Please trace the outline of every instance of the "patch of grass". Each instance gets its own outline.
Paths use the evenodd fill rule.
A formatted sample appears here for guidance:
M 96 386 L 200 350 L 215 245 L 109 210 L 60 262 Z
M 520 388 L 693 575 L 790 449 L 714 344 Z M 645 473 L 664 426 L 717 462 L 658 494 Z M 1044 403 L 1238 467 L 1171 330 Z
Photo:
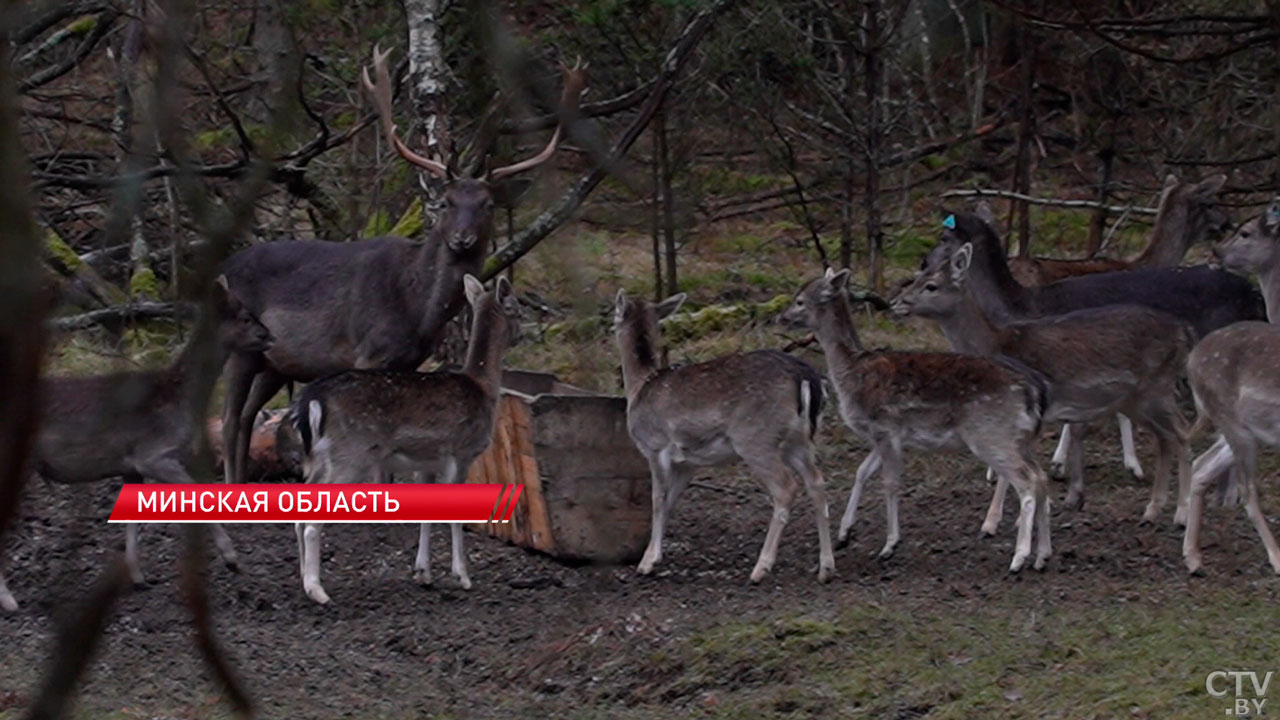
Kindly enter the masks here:
M 668 699 L 714 697 L 719 701 L 705 712 L 708 717 L 781 716 L 925 717 L 940 720 L 992 717 L 1010 718 L 1203 717 L 1221 714 L 1225 701 L 1206 695 L 1203 678 L 1211 671 L 1226 668 L 1270 669 L 1273 610 L 1264 598 L 1202 587 L 1196 596 L 1111 605 L 1047 604 L 1019 587 L 997 600 L 963 602 L 958 604 L 876 603 L 844 608 L 833 619 L 801 615 L 729 623 L 697 633 L 681 645 L 670 665 L 679 669 L 654 696 Z

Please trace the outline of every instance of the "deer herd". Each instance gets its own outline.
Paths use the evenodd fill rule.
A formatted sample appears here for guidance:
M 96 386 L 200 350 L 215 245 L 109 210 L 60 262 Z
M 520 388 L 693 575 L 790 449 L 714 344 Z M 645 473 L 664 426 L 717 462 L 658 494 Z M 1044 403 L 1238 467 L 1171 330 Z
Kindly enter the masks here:
M 1077 510 L 1084 502 L 1083 444 L 1090 426 L 1117 416 L 1127 469 L 1144 476 L 1133 449 L 1132 422 L 1150 431 L 1158 451 L 1143 521 L 1156 522 L 1168 503 L 1170 476 L 1178 477 L 1174 521 L 1185 526 L 1184 561 L 1191 572 L 1201 569 L 1200 535 L 1206 494 L 1211 484 L 1240 497 L 1278 574 L 1280 551 L 1258 503 L 1258 455 L 1265 445 L 1280 445 L 1280 363 L 1280 295 L 1280 199 L 1219 243 L 1231 224 L 1214 202 L 1225 176 L 1187 183 L 1168 177 L 1147 248 L 1134 259 L 1008 260 L 992 221 L 981 213 L 947 213 L 939 241 L 889 305 L 894 314 L 936 321 L 953 352 L 866 349 L 854 325 L 848 269 L 827 272 L 803 285 L 778 321 L 814 332 L 842 420 L 871 450 L 859 465 L 836 539 L 847 543 L 866 481 L 879 472 L 885 496 L 886 538 L 879 557 L 889 557 L 900 542 L 899 495 L 906 451 L 971 453 L 997 480 L 981 531 L 995 534 L 1010 484 L 1019 498 L 1012 572 L 1027 564 L 1041 570 L 1051 557 L 1049 482 L 1035 451 L 1045 426 L 1064 426 L 1052 467 L 1069 477 L 1065 506 Z M 441 215 L 424 240 L 384 236 L 345 243 L 302 241 L 255 244 L 229 258 L 213 288 L 210 318 L 216 327 L 215 367 L 224 373 L 223 455 L 228 483 L 245 479 L 250 433 L 259 411 L 286 383 L 308 383 L 293 399 L 291 416 L 304 450 L 307 483 L 385 481 L 393 476 L 446 483 L 465 481 L 470 464 L 489 446 L 497 415 L 503 354 L 520 337 L 520 303 L 505 277 L 486 289 L 477 278 L 491 239 L 494 201 L 508 191 L 506 180 L 552 158 L 562 134 L 561 126 L 537 156 L 472 177 L 458 177 L 451 163 L 418 155 L 401 140 L 392 121 L 387 55 L 374 49 L 374 76 L 363 75 L 388 144 L 407 162 L 446 181 Z M 662 364 L 660 321 L 681 308 L 684 293 L 656 303 L 617 292 L 614 313 L 630 436 L 651 467 L 652 534 L 637 571 L 648 575 L 662 559 L 667 520 L 697 468 L 741 460 L 764 484 L 774 509 L 751 580 L 759 582 L 770 571 L 800 486 L 815 508 L 822 583 L 836 574 L 827 500 L 815 439 L 827 392 L 822 375 L 804 361 L 775 349 L 737 353 L 682 367 Z M 198 371 L 210 363 L 193 343 L 166 370 L 44 380 L 33 470 L 52 482 L 82 483 L 106 478 L 181 483 L 194 477 Z M 473 317 L 465 364 L 457 371 L 418 372 L 465 302 Z M 295 526 L 303 591 L 318 604 L 330 601 L 320 581 L 321 525 Z M 560 123 L 574 111 L 587 81 L 583 67 L 566 68 Z M 452 571 L 463 588 L 470 587 L 462 529 L 452 525 Z M 414 566 L 417 582 L 431 584 L 429 525 L 423 524 Z M 125 562 L 135 582 L 142 583 L 135 526 L 126 528 Z M 1193 463 L 1189 441 L 1206 424 L 1221 434 Z M 1179 267 L 1195 243 L 1212 244 L 1209 266 Z M 1198 421 L 1191 427 L 1178 406 L 1182 378 L 1190 385 Z M 215 526 L 216 549 L 230 566 L 238 561 L 229 536 Z M 18 607 L 0 575 L 0 609 Z

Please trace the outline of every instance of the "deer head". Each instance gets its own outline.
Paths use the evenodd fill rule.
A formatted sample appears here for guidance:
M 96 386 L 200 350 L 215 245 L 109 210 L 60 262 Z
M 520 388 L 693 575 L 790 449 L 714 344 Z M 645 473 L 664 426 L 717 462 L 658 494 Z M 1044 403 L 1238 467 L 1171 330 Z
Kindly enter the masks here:
M 944 317 L 953 314 L 962 301 L 972 258 L 973 247 L 971 243 L 965 243 L 953 253 L 949 259 L 943 258 L 921 269 L 899 293 L 892 303 L 892 311 L 898 316 L 915 315 L 926 317 Z
M 273 341 L 271 333 L 229 289 L 225 275 L 220 275 L 215 282 L 213 288 L 213 307 L 217 322 L 219 344 L 224 348 L 237 352 L 258 353 L 267 351 Z
M 1262 214 L 1242 224 L 1232 237 L 1214 246 L 1212 250 L 1213 264 L 1222 266 L 1231 271 L 1258 274 L 1275 266 L 1280 259 L 1280 197 L 1276 197 Z
M 376 44 L 373 51 L 373 80 L 367 67 L 362 69 L 362 82 L 374 101 L 386 140 L 404 160 L 430 174 L 446 181 L 442 214 L 433 232 L 441 233 L 453 253 L 466 253 L 487 247 L 495 200 L 509 205 L 509 198 L 516 190 L 516 184 L 506 182 L 515 175 L 537 167 L 552 157 L 562 136 L 564 124 L 576 111 L 587 81 L 586 66 L 579 62 L 572 67 L 564 67 L 564 85 L 557 128 L 544 149 L 536 155 L 512 164 L 490 169 L 486 167 L 478 177 L 456 177 L 450 162 L 442 162 L 422 155 L 409 148 L 399 137 L 392 116 L 392 86 L 387 65 L 390 51 L 382 52 Z

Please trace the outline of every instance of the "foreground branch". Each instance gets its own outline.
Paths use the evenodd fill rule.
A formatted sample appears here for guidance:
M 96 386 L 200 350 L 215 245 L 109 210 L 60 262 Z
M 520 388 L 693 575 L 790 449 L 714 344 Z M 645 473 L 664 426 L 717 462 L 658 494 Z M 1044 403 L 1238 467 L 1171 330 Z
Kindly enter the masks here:
M 85 329 L 96 325 L 109 326 L 117 326 L 136 321 L 163 318 L 193 318 L 197 315 L 195 307 L 186 303 L 156 302 L 138 302 L 130 304 L 108 307 L 75 315 L 53 319 L 50 324 L 53 329 L 60 331 L 67 331 Z

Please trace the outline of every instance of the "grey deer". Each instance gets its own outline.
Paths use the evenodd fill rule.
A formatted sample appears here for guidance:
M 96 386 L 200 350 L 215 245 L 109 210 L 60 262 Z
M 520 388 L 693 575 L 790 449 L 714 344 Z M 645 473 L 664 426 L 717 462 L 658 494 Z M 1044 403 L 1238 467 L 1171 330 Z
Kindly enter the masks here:
M 1155 436 L 1160 450 L 1150 498 L 1143 520 L 1154 521 L 1167 501 L 1169 470 L 1176 466 L 1180 483 L 1175 521 L 1183 523 L 1189 476 L 1187 429 L 1177 407 L 1177 381 L 1195 339 L 1189 325 L 1165 313 L 1137 305 L 1111 305 L 1042 318 L 1004 323 L 993 322 L 984 312 L 967 284 L 973 246 L 965 244 L 950 258 L 934 257 L 894 301 L 894 312 L 935 319 L 954 350 L 968 354 L 1010 356 L 1043 373 L 1050 384 L 1050 402 L 1043 421 L 1071 423 L 1069 458 L 1070 483 L 1065 505 L 1074 509 L 1083 506 L 1083 427 L 1120 412 L 1146 426 Z M 1007 484 L 1000 480 L 982 531 L 993 535 L 999 521 Z
M 772 500 L 773 512 L 762 550 L 749 578 L 758 583 L 774 566 L 780 539 L 798 488 L 797 475 L 814 505 L 819 539 L 819 582 L 831 580 L 835 571 L 823 477 L 816 463 L 813 440 L 824 399 L 820 374 L 803 361 L 776 350 L 738 353 L 679 368 L 659 367 L 660 319 L 676 311 L 687 296 L 682 293 L 655 304 L 617 292 L 614 322 L 621 357 L 629 434 L 650 465 L 652 480 L 652 535 L 637 572 L 649 575 L 663 556 L 663 541 L 667 520 L 697 467 L 718 465 L 741 459 L 764 484 Z
M 1194 244 L 1216 240 L 1230 227 L 1230 218 L 1213 203 L 1226 181 L 1226 174 L 1217 174 L 1196 182 L 1185 182 L 1170 173 L 1165 180 L 1148 244 L 1139 254 L 1129 259 L 1097 257 L 1069 260 L 1045 258 L 1010 258 L 1008 262 L 1013 278 L 1023 286 L 1046 285 L 1069 277 L 1147 267 L 1177 267 Z M 1132 424 L 1125 415 L 1119 415 L 1124 466 L 1138 479 L 1145 475 L 1135 452 Z M 1071 426 L 1065 426 L 1051 463 L 1051 472 L 1060 476 L 1065 474 L 1071 440 Z
M 193 441 L 205 425 L 195 417 L 204 406 L 195 384 L 208 359 L 192 341 L 166 369 L 154 371 L 134 371 L 83 377 L 45 377 L 41 382 L 41 421 L 36 440 L 33 467 L 39 475 L 55 483 L 79 484 L 123 476 L 127 482 L 191 483 L 195 459 Z M 216 373 L 231 352 L 262 352 L 270 348 L 271 334 L 219 279 L 213 286 L 213 319 L 216 329 L 214 366 Z M 134 584 L 146 582 L 138 559 L 137 524 L 126 525 L 125 562 Z M 238 560 L 230 540 L 221 526 L 213 525 L 214 539 L 224 561 L 233 568 Z M 18 605 L 0 577 L 0 608 L 13 611 Z
M 352 368 L 416 369 L 431 355 L 444 325 L 461 310 L 463 276 L 478 273 L 490 243 L 495 199 L 511 190 L 510 177 L 536 167 L 551 158 L 561 138 L 560 125 L 541 152 L 523 161 L 493 169 L 478 178 L 455 177 L 449 165 L 415 153 L 398 137 L 391 113 L 391 87 L 385 54 L 374 48 L 374 82 L 365 69 L 362 79 L 377 106 L 386 140 L 406 162 L 447 180 L 441 217 L 423 242 L 397 237 L 380 237 L 351 242 L 298 241 L 258 244 L 235 254 L 224 266 L 230 285 L 271 330 L 277 341 L 267 353 L 237 353 L 229 363 L 223 431 L 228 482 L 239 482 L 244 476 L 253 422 L 260 409 L 288 381 L 307 381 Z M 584 67 L 566 68 L 560 123 L 574 111 L 587 80 Z
M 1280 575 L 1280 550 L 1260 508 L 1258 494 L 1258 455 L 1263 447 L 1280 445 L 1280 372 L 1275 363 L 1280 346 L 1280 278 L 1280 198 L 1275 199 L 1261 215 L 1244 223 L 1231 238 L 1213 247 L 1215 260 L 1232 271 L 1258 274 L 1271 324 L 1255 322 L 1239 323 L 1211 333 L 1194 349 L 1188 361 L 1188 374 L 1200 413 L 1221 432 L 1216 442 L 1195 461 L 1183 552 L 1187 568 L 1198 573 L 1203 565 L 1200 537 L 1206 488 L 1222 473 L 1234 473 L 1245 502 L 1245 510 L 1264 544 L 1272 569 Z
M 461 371 L 425 373 L 388 370 L 350 370 L 309 384 L 298 394 L 292 414 L 305 451 L 304 472 L 308 483 L 383 481 L 391 474 L 433 476 L 438 483 L 464 482 L 472 462 L 488 447 L 495 426 L 504 352 L 519 339 L 520 307 L 508 279 L 499 277 L 493 290 L 487 291 L 473 275 L 464 276 L 465 295 L 474 315 L 465 363 Z M 313 601 L 324 605 L 330 598 L 320 582 L 321 525 L 317 523 L 296 524 L 303 589 Z M 452 571 L 463 588 L 471 588 L 461 526 L 452 524 Z M 429 554 L 430 524 L 421 524 L 414 578 L 423 585 L 432 583 Z
M 840 525 L 839 540 L 846 542 L 867 477 L 881 470 L 886 501 L 887 537 L 879 557 L 891 557 L 900 539 L 898 508 L 904 450 L 943 451 L 969 451 L 1017 489 L 1021 504 L 1015 553 L 1009 569 L 1017 573 L 1031 554 L 1033 526 L 1038 529 L 1034 567 L 1042 570 L 1051 555 L 1047 478 L 1035 460 L 1033 446 L 1047 403 L 1045 382 L 1037 373 L 1014 362 L 953 353 L 865 350 L 856 331 L 847 298 L 848 269 L 827 273 L 805 284 L 780 319 L 788 325 L 813 329 L 822 348 L 845 424 L 873 445 L 871 451 L 858 468 L 853 491 Z
M 1045 317 L 1093 307 L 1120 304 L 1140 305 L 1168 313 L 1190 324 L 1198 339 L 1215 329 L 1241 320 L 1262 319 L 1266 316 L 1262 298 L 1244 278 L 1211 267 L 1168 268 L 1154 267 L 1077 276 L 1039 287 L 1023 287 L 1014 280 L 999 239 L 992 227 L 975 214 L 954 213 L 937 246 L 931 251 L 924 264 L 934 263 L 939 258 L 948 258 L 964 243 L 973 243 L 973 256 L 968 280 L 974 296 L 987 316 L 998 322 Z M 1131 441 L 1126 443 L 1125 465 L 1139 475 Z M 1122 435 L 1132 436 L 1126 419 L 1122 424 Z M 1070 439 L 1065 439 L 1058 452 L 1064 452 Z M 1055 454 L 1055 460 L 1066 456 Z

